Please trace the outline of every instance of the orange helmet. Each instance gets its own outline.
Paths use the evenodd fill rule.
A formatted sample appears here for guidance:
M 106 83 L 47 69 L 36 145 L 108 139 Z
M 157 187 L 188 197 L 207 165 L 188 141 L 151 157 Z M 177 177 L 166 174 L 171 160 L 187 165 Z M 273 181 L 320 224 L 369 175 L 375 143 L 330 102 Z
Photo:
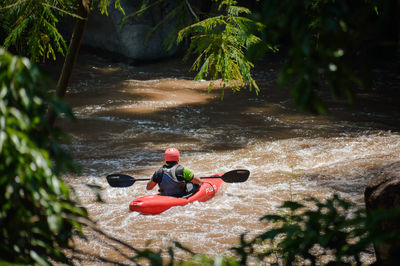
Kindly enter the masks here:
M 166 162 L 173 161 L 179 162 L 180 154 L 178 149 L 173 147 L 166 149 L 164 154 L 165 160 Z

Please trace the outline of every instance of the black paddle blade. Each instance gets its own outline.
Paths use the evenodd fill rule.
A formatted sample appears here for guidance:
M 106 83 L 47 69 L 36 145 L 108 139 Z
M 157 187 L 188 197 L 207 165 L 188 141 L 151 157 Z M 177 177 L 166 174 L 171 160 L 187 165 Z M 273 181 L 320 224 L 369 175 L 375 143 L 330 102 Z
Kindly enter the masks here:
M 132 177 L 128 175 L 122 174 L 111 174 L 106 177 L 107 181 L 111 187 L 128 187 L 134 184 L 136 180 Z
M 245 169 L 238 169 L 236 170 L 232 170 L 223 174 L 220 178 L 224 180 L 224 182 L 229 183 L 234 183 L 245 182 L 249 178 L 250 172 L 249 170 Z

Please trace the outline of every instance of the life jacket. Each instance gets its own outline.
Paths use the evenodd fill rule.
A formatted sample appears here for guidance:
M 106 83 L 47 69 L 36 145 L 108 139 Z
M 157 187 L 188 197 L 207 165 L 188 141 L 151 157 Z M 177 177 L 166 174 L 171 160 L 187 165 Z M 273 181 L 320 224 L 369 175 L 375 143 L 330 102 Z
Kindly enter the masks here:
M 161 194 L 167 196 L 171 196 L 180 197 L 186 194 L 186 183 L 183 177 L 183 170 L 184 168 L 178 164 L 176 164 L 170 168 L 168 168 L 165 166 L 161 167 L 160 170 L 162 173 L 162 179 L 159 185 L 161 190 Z M 182 181 L 178 180 L 177 176 L 181 177 Z

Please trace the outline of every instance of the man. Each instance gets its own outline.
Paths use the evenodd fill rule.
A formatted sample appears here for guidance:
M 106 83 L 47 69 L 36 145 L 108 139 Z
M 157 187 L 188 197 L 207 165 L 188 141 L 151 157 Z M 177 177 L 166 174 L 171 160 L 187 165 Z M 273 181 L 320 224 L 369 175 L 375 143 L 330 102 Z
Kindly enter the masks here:
M 201 180 L 197 177 L 188 169 L 178 164 L 180 158 L 180 154 L 178 148 L 167 148 L 164 154 L 166 164 L 159 168 L 153 175 L 151 179 L 147 184 L 146 189 L 149 190 L 153 189 L 158 183 L 161 195 L 177 197 L 183 197 L 188 196 L 192 194 L 197 191 L 201 184 Z

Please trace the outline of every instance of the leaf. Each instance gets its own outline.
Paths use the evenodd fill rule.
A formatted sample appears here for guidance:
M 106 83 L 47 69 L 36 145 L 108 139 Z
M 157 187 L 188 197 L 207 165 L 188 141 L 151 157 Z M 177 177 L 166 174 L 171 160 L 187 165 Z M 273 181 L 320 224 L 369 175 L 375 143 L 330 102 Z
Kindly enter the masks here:
M 289 201 L 285 201 L 281 206 L 281 208 L 288 208 L 292 211 L 298 210 L 298 209 L 306 207 L 304 205 L 297 202 Z
M 35 251 L 31 250 L 30 253 L 30 255 L 34 261 L 38 263 L 40 265 L 46 265 L 50 266 L 51 265 L 47 260 L 45 257 L 38 255 Z
M 0 218 L 9 221 L 1 227 L 0 236 L 4 241 L 0 243 L 0 254 L 6 254 L 15 261 L 22 261 L 26 264 L 50 264 L 49 261 L 66 263 L 67 259 L 65 255 L 71 243 L 72 229 L 77 229 L 82 237 L 82 226 L 79 219 L 88 217 L 86 210 L 78 206 L 68 192 L 68 189 L 59 177 L 55 175 L 52 162 L 71 165 L 70 157 L 53 141 L 57 139 L 58 129 L 48 127 L 44 112 L 51 101 L 58 105 L 58 100 L 54 98 L 48 93 L 47 78 L 42 75 L 38 68 L 27 59 L 16 57 L 0 49 L 0 151 L 3 159 L 0 168 L 0 182 L 4 192 L 0 194 L 1 209 Z M 48 153 L 50 148 L 57 152 Z M 64 111 L 68 110 L 68 106 L 64 106 Z
M 87 184 L 86 187 L 87 185 L 96 196 L 96 202 L 103 202 L 103 201 L 100 194 L 101 187 L 97 185 L 93 185 Z

